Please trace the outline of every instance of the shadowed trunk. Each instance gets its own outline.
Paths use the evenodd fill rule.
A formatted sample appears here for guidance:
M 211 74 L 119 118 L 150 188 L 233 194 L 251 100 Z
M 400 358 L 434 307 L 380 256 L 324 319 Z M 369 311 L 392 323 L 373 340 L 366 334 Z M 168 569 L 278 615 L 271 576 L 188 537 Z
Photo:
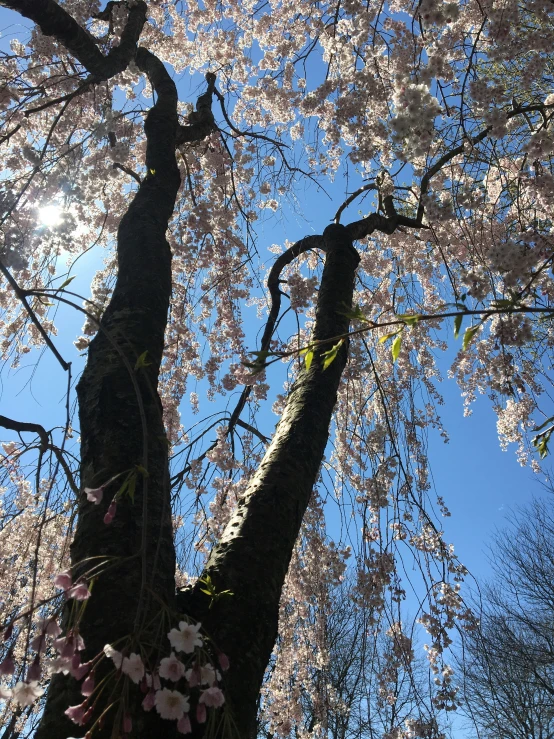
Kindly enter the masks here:
M 330 366 L 323 371 L 321 356 L 316 355 L 309 370 L 302 370 L 288 397 L 285 410 L 272 441 L 242 500 L 210 557 L 203 574 L 210 576 L 218 591 L 229 589 L 233 594 L 210 605 L 210 598 L 202 592 L 198 583 L 192 591 L 183 591 L 178 597 L 179 608 L 199 620 L 218 646 L 230 659 L 230 668 L 225 677 L 225 694 L 239 738 L 256 737 L 256 721 L 258 697 L 263 678 L 277 635 L 280 595 L 300 526 L 317 478 L 327 441 L 341 375 L 347 360 L 347 341 Z M 346 227 L 331 224 L 324 232 L 326 258 L 317 304 L 316 319 L 312 340 L 319 341 L 347 333 L 350 320 L 343 314 L 351 307 L 355 274 L 359 259 Z M 203 726 L 195 726 L 193 736 L 198 739 L 204 735 Z M 319 349 L 319 354 L 331 348 L 331 343 Z
M 147 73 L 159 99 L 146 118 L 147 153 L 146 158 L 147 174 L 120 225 L 117 244 L 118 276 L 112 299 L 101 321 L 100 331 L 90 344 L 87 364 L 77 388 L 80 413 L 82 487 L 98 488 L 116 475 L 123 475 L 106 488 L 101 505 L 94 505 L 81 496 L 76 534 L 71 549 L 74 578 L 103 562 L 105 571 L 96 578 L 78 629 L 86 643 L 83 662 L 100 653 L 107 642 L 140 653 L 140 644 L 166 644 L 169 619 L 164 617 L 164 608 L 173 607 L 175 562 L 171 518 L 167 444 L 157 388 L 171 289 L 171 253 L 165 235 L 181 179 L 175 157 L 175 141 L 178 127 L 176 88 L 161 63 L 145 49 L 138 49 L 137 64 Z M 58 675 L 53 679 L 37 739 L 74 736 L 77 728 L 63 716 L 66 707 L 83 702 L 76 680 Z M 134 502 L 128 494 L 121 496 L 113 522 L 107 525 L 102 521 L 110 502 L 128 475 L 135 480 Z M 135 720 L 148 721 L 162 731 L 173 726 L 154 715 L 141 712 Z M 93 736 L 111 737 L 114 720 L 120 720 L 117 706 L 107 715 L 106 728 Z M 146 662 L 157 655 L 143 653 Z M 66 628 L 73 625 L 67 612 Z M 105 709 L 105 694 L 99 703 Z

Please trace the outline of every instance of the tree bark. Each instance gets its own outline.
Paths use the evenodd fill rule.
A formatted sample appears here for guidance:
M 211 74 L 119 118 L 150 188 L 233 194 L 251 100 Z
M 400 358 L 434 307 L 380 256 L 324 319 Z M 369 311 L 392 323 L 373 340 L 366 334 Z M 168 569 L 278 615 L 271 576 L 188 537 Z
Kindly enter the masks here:
M 123 475 L 106 488 L 101 505 L 93 505 L 81 494 L 76 533 L 71 549 L 73 578 L 104 562 L 78 627 L 86 645 L 83 662 L 97 655 L 107 642 L 140 653 L 140 644 L 163 643 L 170 626 L 163 609 L 173 608 L 175 561 L 172 531 L 168 463 L 168 449 L 157 388 L 171 288 L 171 253 L 165 235 L 181 180 L 175 157 L 175 142 L 178 128 L 176 88 L 160 61 L 143 48 L 138 50 L 136 59 L 138 66 L 147 73 L 159 99 L 145 119 L 147 174 L 119 226 L 117 243 L 118 277 L 111 302 L 101 320 L 99 332 L 90 345 L 87 364 L 77 388 L 80 413 L 81 451 L 81 485 L 96 488 L 117 475 Z M 43 718 L 35 739 L 74 736 L 76 728 L 64 715 L 64 709 L 83 700 L 75 680 L 57 675 L 52 681 Z M 127 494 L 118 501 L 116 517 L 109 526 L 102 522 L 110 501 L 129 472 L 137 480 L 134 501 Z M 111 736 L 118 708 L 114 708 L 107 717 L 106 727 L 94 735 L 99 738 Z M 165 730 L 170 723 L 143 712 L 136 720 L 160 723 L 157 730 Z M 142 652 L 145 659 L 155 659 L 156 655 Z M 96 715 L 107 706 L 103 698 Z M 73 625 L 66 615 L 66 626 Z
M 347 360 L 347 340 L 328 369 L 323 370 L 321 353 L 332 348 L 330 343 L 318 348 L 310 369 L 301 371 L 288 397 L 285 410 L 262 462 L 222 537 L 212 552 L 203 574 L 211 577 L 217 591 L 229 590 L 234 594 L 211 603 L 199 584 L 178 596 L 178 608 L 200 621 L 215 643 L 230 659 L 230 668 L 225 677 L 225 694 L 238 737 L 255 739 L 259 690 L 277 635 L 280 595 L 300 526 L 317 478 L 327 442 L 340 379 Z M 323 235 L 326 257 L 317 304 L 313 341 L 323 341 L 348 332 L 349 319 L 345 314 L 351 307 L 358 256 L 346 227 L 330 224 Z M 204 736 L 202 726 L 194 726 L 193 739 Z

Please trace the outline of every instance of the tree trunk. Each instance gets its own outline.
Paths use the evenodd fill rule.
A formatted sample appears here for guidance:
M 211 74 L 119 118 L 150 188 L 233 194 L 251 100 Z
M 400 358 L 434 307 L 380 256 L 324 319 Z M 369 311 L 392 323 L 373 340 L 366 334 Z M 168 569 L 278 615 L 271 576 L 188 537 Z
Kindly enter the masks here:
M 77 387 L 81 429 L 81 485 L 95 488 L 120 475 L 105 491 L 101 505 L 93 505 L 81 494 L 76 535 L 71 548 L 72 570 L 74 578 L 99 565 L 102 572 L 97 576 L 78 627 L 86 645 L 83 662 L 97 655 L 108 642 L 140 654 L 140 645 L 163 644 L 170 627 L 167 608 L 174 609 L 175 581 L 175 557 L 172 532 L 167 444 L 157 388 L 171 288 L 171 253 L 165 234 L 181 180 L 175 157 L 175 141 L 178 127 L 175 86 L 157 59 L 143 48 L 137 53 L 137 62 L 148 74 L 159 98 L 144 122 L 147 139 L 146 167 L 148 172 L 119 227 L 117 248 L 118 275 L 113 297 L 101 321 L 99 332 L 90 344 L 87 365 Z M 35 739 L 51 739 L 74 736 L 77 728 L 63 715 L 66 707 L 83 702 L 75 680 L 57 675 L 52 681 L 43 718 Z M 125 493 L 117 503 L 117 512 L 111 525 L 103 522 L 109 503 L 128 474 L 137 481 L 133 500 Z M 105 728 L 93 736 L 110 737 L 120 708 L 116 707 L 107 716 Z M 140 710 L 134 720 L 158 723 L 158 732 L 174 726 Z M 156 653 L 142 652 L 145 662 L 156 658 Z M 106 707 L 106 694 L 92 720 Z M 65 628 L 73 627 L 68 607 Z
M 346 340 L 328 369 L 323 371 L 321 353 L 331 348 L 331 342 L 319 348 L 309 370 L 303 369 L 289 394 L 285 410 L 262 462 L 221 539 L 212 552 L 203 574 L 211 577 L 217 591 L 229 590 L 234 594 L 211 603 L 199 584 L 178 596 L 179 609 L 199 620 L 218 648 L 230 657 L 230 668 L 225 677 L 224 689 L 238 737 L 255 739 L 259 690 L 277 635 L 280 595 L 293 550 L 324 454 L 341 375 L 347 360 L 347 344 Z M 317 304 L 313 341 L 321 341 L 347 333 L 350 320 L 344 315 L 351 307 L 358 256 L 346 227 L 330 224 L 324 233 L 326 257 Z M 203 726 L 195 726 L 193 739 L 203 737 Z

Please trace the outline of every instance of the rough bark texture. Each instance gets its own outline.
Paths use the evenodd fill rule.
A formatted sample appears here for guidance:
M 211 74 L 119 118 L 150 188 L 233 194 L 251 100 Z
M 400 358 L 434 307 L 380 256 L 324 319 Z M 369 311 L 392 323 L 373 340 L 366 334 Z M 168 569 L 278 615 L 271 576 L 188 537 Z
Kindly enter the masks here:
M 302 370 L 290 393 L 283 416 L 262 462 L 221 539 L 213 551 L 203 574 L 211 577 L 218 591 L 229 589 L 234 595 L 219 600 L 210 607 L 210 599 L 197 587 L 181 594 L 178 599 L 179 608 L 200 620 L 219 648 L 229 656 L 231 666 L 225 678 L 225 692 L 238 737 L 255 738 L 258 695 L 277 634 L 280 595 L 300 526 L 315 483 L 328 439 L 329 429 L 341 375 L 347 359 L 346 341 L 334 362 L 324 372 L 321 357 L 315 357 L 309 371 Z M 351 306 L 356 268 L 359 258 L 345 227 L 331 224 L 324 232 L 324 241 L 327 254 L 319 293 L 313 339 L 323 340 L 348 332 L 349 320 L 343 313 Z M 203 727 L 195 726 L 193 737 L 203 737 Z M 329 344 L 320 349 L 319 353 L 330 348 Z
M 77 387 L 80 412 L 82 486 L 97 487 L 120 473 L 135 472 L 137 479 L 134 503 L 127 495 L 118 503 L 115 519 L 109 526 L 102 523 L 105 512 L 125 475 L 106 489 L 102 505 L 93 505 L 81 496 L 76 534 L 71 550 L 74 575 L 104 560 L 111 568 L 96 579 L 79 628 L 87 646 L 82 661 L 92 658 L 107 644 L 130 638 L 128 651 L 139 651 L 138 643 L 165 645 L 169 625 L 162 606 L 173 606 L 175 561 L 171 524 L 167 445 L 157 387 L 171 288 L 171 254 L 165 235 L 181 179 L 175 157 L 175 138 L 177 129 L 176 88 L 161 63 L 150 52 L 139 48 L 135 61 L 148 76 L 159 98 L 144 122 L 147 139 L 146 165 L 149 171 L 118 229 L 118 277 L 112 299 L 102 319 L 99 333 L 90 344 L 87 366 Z M 50 739 L 76 736 L 76 727 L 63 716 L 66 706 L 82 702 L 75 680 L 58 676 L 52 682 L 43 720 L 35 738 Z M 149 723 L 148 731 L 164 731 L 171 726 L 153 714 L 139 713 L 135 719 Z M 114 708 L 108 715 L 105 728 L 94 735 L 99 738 L 111 736 L 118 709 Z M 146 352 L 145 366 L 136 369 L 137 359 Z M 135 471 L 139 465 L 148 469 L 147 477 Z

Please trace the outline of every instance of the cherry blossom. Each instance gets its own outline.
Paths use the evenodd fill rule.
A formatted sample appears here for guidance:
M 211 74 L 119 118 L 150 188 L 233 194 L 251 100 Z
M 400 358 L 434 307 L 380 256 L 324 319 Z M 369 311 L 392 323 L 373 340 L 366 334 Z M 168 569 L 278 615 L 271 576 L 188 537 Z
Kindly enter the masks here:
M 199 703 L 203 704 L 207 707 L 218 707 L 222 706 L 225 701 L 224 695 L 220 689 L 216 687 L 210 687 L 205 690 L 200 694 Z
M 89 488 L 85 487 L 84 490 L 88 501 L 94 503 L 92 504 L 98 505 L 102 501 L 104 489 L 103 487 L 95 488 Z
M 413 225 L 374 231 L 354 242 L 360 255 L 354 302 L 358 309 L 325 454 L 282 591 L 278 642 L 261 709 L 275 735 L 302 734 L 303 697 L 316 707 L 314 737 L 326 732 L 326 715 L 339 700 L 314 674 L 326 668 L 330 646 L 325 635 L 330 594 L 347 574 L 354 582 L 348 598 L 368 612 L 368 634 L 388 643 L 377 693 L 385 709 L 396 701 L 392 686 L 402 660 L 412 663 L 418 641 L 426 644 L 435 706 L 450 709 L 458 702 L 447 654 L 454 625 L 471 628 L 460 589 L 466 572 L 442 529 L 443 496 L 434 497 L 426 440 L 430 432 L 449 438 L 441 416 L 443 376 L 458 382 L 468 415 L 477 396 L 490 397 L 501 447 L 515 446 L 518 461 L 539 470 L 540 460 L 531 442 L 550 409 L 554 239 L 550 226 L 554 195 L 551 75 L 547 64 L 554 37 L 548 3 L 409 1 L 312 5 L 286 2 L 265 7 L 246 1 L 186 5 L 158 0 L 149 3 L 139 46 L 152 51 L 172 75 L 217 73 L 216 127 L 203 140 L 181 144 L 175 155 L 183 184 L 166 228 L 172 257 L 169 314 L 159 376 L 159 394 L 171 455 L 172 512 L 179 587 L 194 586 L 186 574 L 210 555 L 236 511 L 250 504 L 249 493 L 273 430 L 269 407 L 280 417 L 291 389 L 295 394 L 307 363 L 297 352 L 310 344 L 325 254 L 317 247 L 295 257 L 277 277 L 283 306 L 265 352 L 288 363 L 286 377 L 278 360 L 257 374 L 245 365 L 259 348 L 271 303 L 265 280 L 293 242 L 265 245 L 269 216 L 293 224 L 310 182 L 321 206 L 305 233 L 320 234 L 330 219 L 350 224 L 371 213 L 383 220 L 401 215 Z M 108 315 L 120 265 L 113 246 L 134 192 L 153 176 L 146 166 L 144 120 L 156 96 L 135 58 L 113 78 L 94 75 L 55 37 L 31 29 L 12 43 L 0 74 L 0 120 L 3 169 L 0 179 L 0 260 L 19 288 L 6 281 L 0 290 L 0 349 L 6 367 L 28 362 L 34 352 L 59 347 L 68 362 L 97 343 L 99 317 Z M 75 501 L 90 520 L 142 519 L 131 498 L 147 495 L 146 472 L 137 473 L 140 455 L 109 474 L 137 480 L 106 506 L 104 487 L 80 487 L 78 457 L 86 446 L 75 439 L 72 386 L 62 417 L 47 424 L 44 439 L 36 431 L 3 429 L 0 567 L 6 621 L 0 675 L 25 675 L 30 682 L 4 688 L 23 706 L 33 703 L 39 671 L 85 677 L 101 654 L 81 665 L 79 626 L 63 617 L 67 636 L 61 636 L 56 589 L 63 592 L 75 614 L 91 595 L 89 568 L 103 571 L 105 548 L 71 564 L 69 541 L 75 530 Z M 172 614 L 164 630 L 176 654 L 152 661 L 148 677 L 134 635 L 103 635 L 100 642 L 122 639 L 103 648 L 111 666 L 147 690 L 143 707 L 174 714 L 180 733 L 190 732 L 189 703 L 200 722 L 224 695 L 215 684 L 236 663 L 217 651 L 217 636 Z M 103 54 L 117 49 L 135 1 L 110 8 L 111 19 L 91 17 L 88 5 L 69 0 L 63 3 Z M 82 336 L 64 346 L 65 299 L 86 310 Z M 347 513 L 341 540 L 330 541 L 322 490 Z M 431 733 L 432 723 L 408 717 L 382 733 L 396 739 Z M 98 269 L 86 289 L 59 286 L 83 264 L 90 248 Z M 416 640 L 401 619 L 409 587 L 422 597 Z M 183 678 L 202 690 L 200 705 L 158 682 Z M 189 126 L 198 112 L 179 87 L 178 119 Z M 453 344 L 459 349 L 449 371 L 440 357 Z M 92 672 L 80 686 L 85 697 L 95 691 Z M 101 532 L 117 544 L 119 522 Z M 146 367 L 131 367 L 141 388 Z M 40 469 L 28 472 L 40 446 Z M 152 649 L 167 655 L 167 642 Z M 393 362 L 391 343 L 400 348 Z
M 44 689 L 40 687 L 36 681 L 28 683 L 19 681 L 17 682 L 12 691 L 12 698 L 19 706 L 24 707 L 32 705 L 36 699 L 41 697 L 44 693 Z
M 134 683 L 138 684 L 144 676 L 145 672 L 145 667 L 139 654 L 132 653 L 127 657 L 123 657 L 121 665 L 121 671 L 131 679 Z M 111 654 L 109 655 L 117 667 L 115 655 Z
M 106 657 L 110 658 L 118 670 L 122 667 L 123 660 L 123 656 L 120 652 L 116 650 L 110 645 L 105 645 L 103 650 Z
M 177 691 L 173 691 L 167 688 L 163 688 L 155 693 L 155 708 L 162 718 L 172 720 L 180 720 L 189 709 L 189 702 L 183 694 Z
M 179 624 L 179 629 L 172 629 L 168 634 L 168 638 L 173 648 L 179 652 L 192 653 L 196 647 L 201 647 L 203 643 L 201 636 L 198 633 L 201 627 L 201 623 L 193 624 L 189 624 L 182 620 Z
M 163 658 L 160 663 L 159 672 L 160 677 L 176 682 L 185 674 L 185 666 L 177 658 L 173 652 L 170 656 L 171 657 Z

